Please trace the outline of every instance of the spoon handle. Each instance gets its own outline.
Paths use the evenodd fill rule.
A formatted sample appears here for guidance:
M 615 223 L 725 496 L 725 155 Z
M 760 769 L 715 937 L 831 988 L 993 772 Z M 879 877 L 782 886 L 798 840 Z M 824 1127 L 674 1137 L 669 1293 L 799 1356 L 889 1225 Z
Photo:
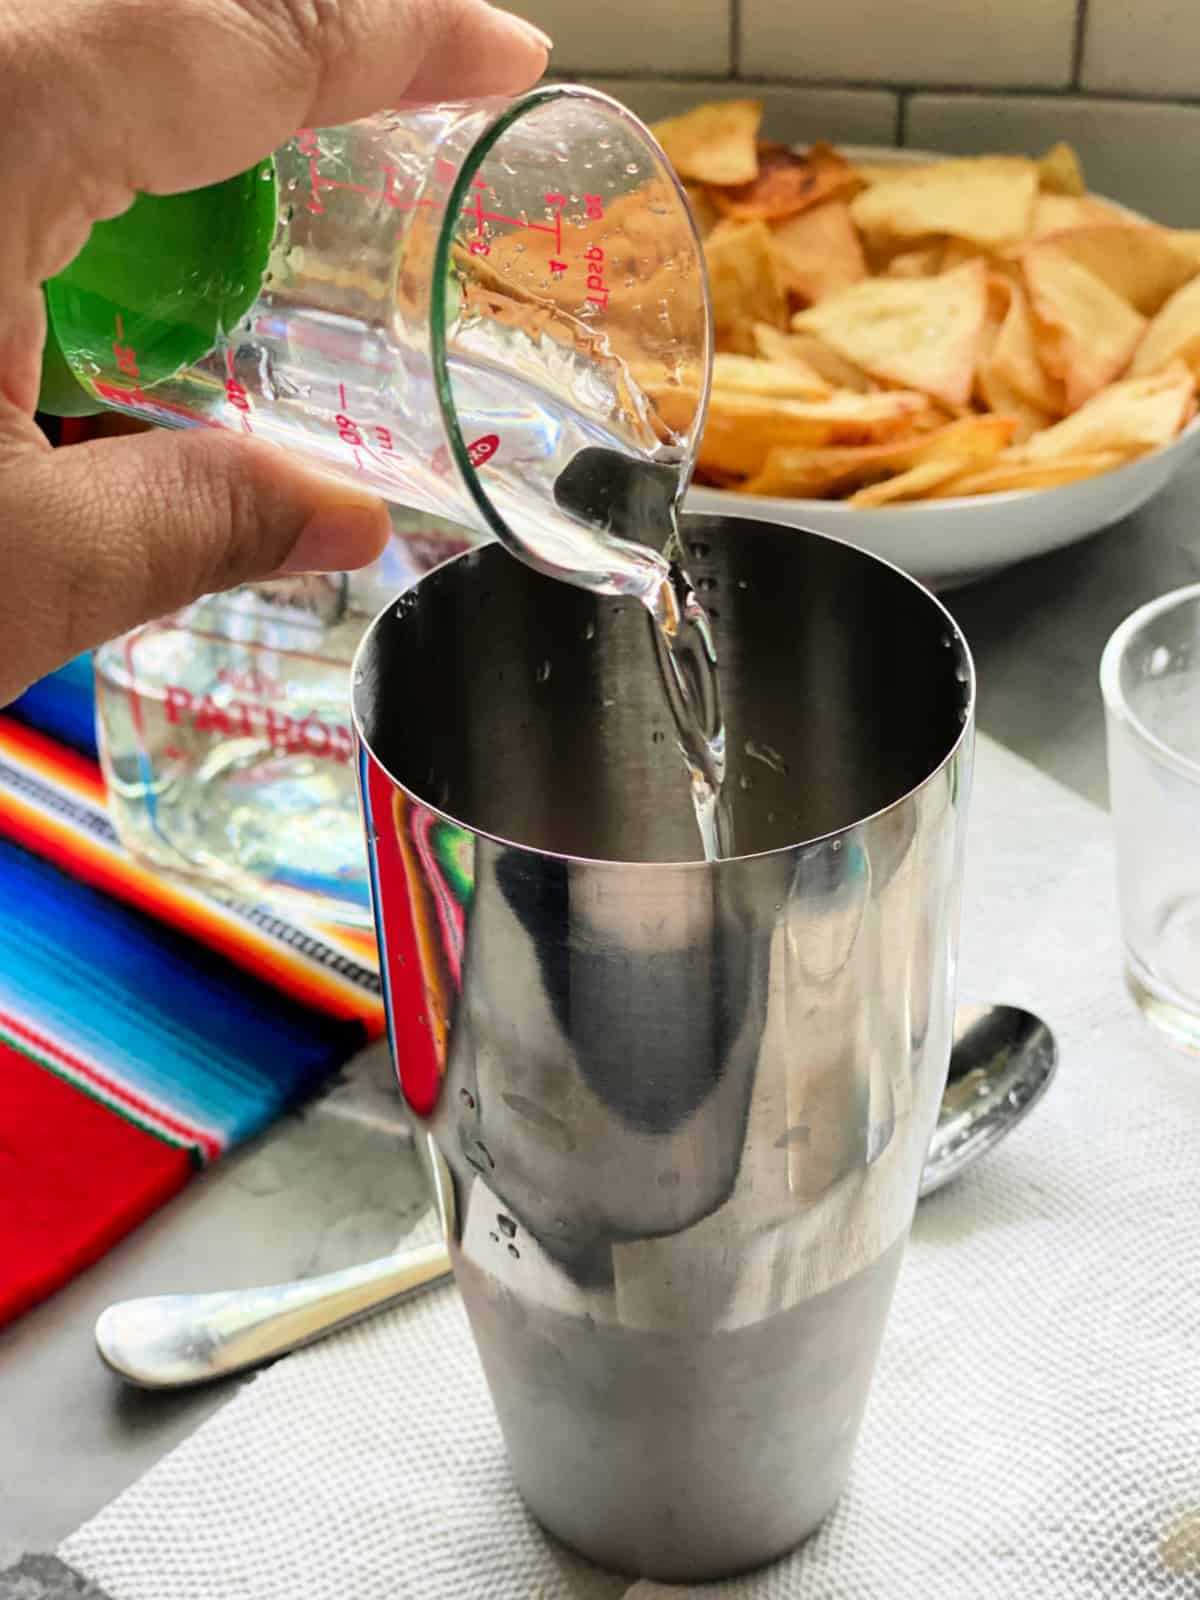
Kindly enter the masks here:
M 174 1388 L 209 1381 L 262 1363 L 302 1346 L 449 1276 L 451 1267 L 443 1242 L 390 1255 L 334 1273 L 272 1286 L 209 1293 L 154 1296 L 120 1302 L 108 1307 L 97 1320 L 94 1336 L 101 1359 L 123 1379 L 146 1388 Z

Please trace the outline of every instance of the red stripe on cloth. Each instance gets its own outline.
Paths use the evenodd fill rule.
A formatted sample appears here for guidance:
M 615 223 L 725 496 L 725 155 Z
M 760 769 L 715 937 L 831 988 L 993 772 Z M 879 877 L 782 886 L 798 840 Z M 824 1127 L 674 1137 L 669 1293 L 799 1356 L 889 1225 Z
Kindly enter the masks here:
M 46 777 L 80 788 L 93 803 L 102 808 L 106 806 L 106 795 L 104 782 L 99 764 L 89 757 L 48 737 L 35 729 L 3 716 L 0 720 L 0 735 L 5 743 L 18 750 L 40 768 Z
M 0 1296 L 0 1325 L 37 1303 L 91 1263 L 185 1185 L 194 1169 L 188 1152 L 152 1136 L 18 1052 L 0 1042 Z
M 223 1146 L 216 1136 L 176 1116 L 115 1079 L 99 1065 L 65 1048 L 22 1019 L 0 1008 L 0 1029 L 12 1039 L 28 1046 L 31 1051 L 45 1059 L 47 1072 L 58 1066 L 71 1077 L 92 1087 L 114 1102 L 113 1113 L 120 1116 L 122 1107 L 133 1117 L 160 1124 L 166 1138 L 178 1138 L 211 1161 L 222 1153 Z

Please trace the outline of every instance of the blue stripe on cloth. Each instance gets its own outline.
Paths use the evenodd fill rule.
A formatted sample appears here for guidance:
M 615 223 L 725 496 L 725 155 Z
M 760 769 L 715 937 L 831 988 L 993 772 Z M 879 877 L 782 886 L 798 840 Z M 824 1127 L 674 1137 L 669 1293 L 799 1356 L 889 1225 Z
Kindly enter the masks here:
M 94 683 L 91 656 L 85 654 L 74 659 L 58 671 L 34 684 L 19 698 L 5 709 L 6 713 L 54 738 L 95 759 L 98 755 L 94 716 Z
M 0 838 L 0 1005 L 69 1051 L 86 1056 L 134 1092 L 153 1099 L 184 1120 L 210 1130 L 224 1144 L 247 1138 L 313 1089 L 362 1045 L 365 1035 L 360 1023 L 335 1020 L 294 1002 L 211 951 L 149 917 L 78 882 L 9 841 Z

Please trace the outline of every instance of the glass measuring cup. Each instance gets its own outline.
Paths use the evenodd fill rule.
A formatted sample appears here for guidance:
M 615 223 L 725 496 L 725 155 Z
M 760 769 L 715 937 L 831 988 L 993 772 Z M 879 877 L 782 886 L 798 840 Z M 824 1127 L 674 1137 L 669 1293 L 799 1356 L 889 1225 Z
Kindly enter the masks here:
M 206 189 L 176 196 L 141 196 L 124 216 L 96 225 L 84 251 L 45 288 L 50 332 L 44 364 L 42 409 L 62 412 L 111 406 L 168 426 L 216 425 L 269 440 L 400 503 L 482 529 L 541 571 L 605 593 L 645 593 L 663 571 L 621 536 L 661 544 L 688 476 L 706 405 L 711 342 L 703 254 L 686 198 L 649 130 L 615 101 L 591 89 L 556 84 L 517 98 L 385 113 L 336 129 L 304 129 L 256 169 Z

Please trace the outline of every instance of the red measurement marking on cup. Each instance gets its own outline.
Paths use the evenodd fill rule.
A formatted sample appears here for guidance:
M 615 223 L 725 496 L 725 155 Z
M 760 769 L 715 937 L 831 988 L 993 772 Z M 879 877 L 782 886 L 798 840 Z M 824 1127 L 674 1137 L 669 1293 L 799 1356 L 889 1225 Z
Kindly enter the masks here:
M 117 371 L 124 376 L 137 380 L 140 375 L 136 352 L 131 344 L 126 343 L 123 319 L 117 312 L 114 316 L 115 337 L 112 342 L 113 356 Z M 146 397 L 138 383 L 132 389 L 94 379 L 93 385 L 99 397 L 113 405 L 130 409 L 136 409 L 146 404 Z
M 467 245 L 471 253 L 483 256 L 491 251 L 486 236 L 486 223 L 501 223 L 555 235 L 555 255 L 549 263 L 552 273 L 559 275 L 568 270 L 568 262 L 564 259 L 563 228 L 563 211 L 570 197 L 559 191 L 547 191 L 544 198 L 547 208 L 554 214 L 551 222 L 533 222 L 522 216 L 513 216 L 502 212 L 485 209 L 483 196 L 490 188 L 481 178 L 472 181 L 474 198 L 463 206 L 464 216 L 475 223 L 475 238 Z M 600 220 L 603 216 L 603 197 L 598 195 L 584 195 L 584 203 L 588 220 Z
M 394 166 L 380 165 L 381 187 L 328 176 L 320 171 L 322 154 L 316 129 L 300 129 L 294 138 L 298 152 L 307 159 L 310 193 L 305 203 L 310 214 L 325 214 L 322 191 L 343 191 L 403 212 L 438 206 L 439 200 L 426 196 L 416 198 L 402 187 L 401 171 Z M 504 224 L 554 235 L 554 254 L 548 266 L 553 276 L 561 276 L 570 269 L 564 246 L 563 213 L 571 197 L 559 191 L 546 191 L 545 203 L 552 220 L 537 222 L 490 208 L 484 196 L 495 193 L 484 179 L 477 177 L 471 181 L 472 197 L 461 206 L 464 219 L 475 226 L 466 246 L 471 254 L 484 258 L 491 253 L 488 224 Z M 585 194 L 583 200 L 587 220 L 596 221 L 604 217 L 604 200 L 601 195 Z M 607 303 L 607 290 L 602 283 L 594 286 L 590 280 L 598 274 L 594 256 L 583 263 L 590 287 L 601 291 L 599 299 L 593 294 L 587 297 L 599 306 Z M 450 183 L 456 174 L 454 164 L 438 156 L 433 164 L 436 183 Z
M 339 190 L 359 195 L 365 199 L 379 202 L 393 209 L 414 210 L 436 205 L 435 200 L 424 198 L 416 199 L 402 190 L 399 169 L 388 165 L 381 166 L 382 186 L 378 187 L 327 176 L 320 171 L 321 154 L 317 132 L 312 129 L 300 129 L 296 136 L 296 145 L 299 153 L 308 159 L 310 194 L 305 207 L 311 214 L 324 215 L 325 207 L 321 197 L 322 190 Z
M 341 408 L 334 419 L 339 435 L 343 442 L 350 447 L 356 466 L 360 471 L 364 469 L 359 450 L 366 446 L 361 427 L 346 412 L 347 403 L 345 386 L 342 382 L 339 386 L 339 404 Z
M 250 399 L 244 385 L 235 376 L 233 349 L 227 349 L 225 355 L 226 378 L 225 391 L 228 402 L 240 413 L 242 429 L 249 434 L 253 431 L 248 414 L 251 408 Z
M 471 466 L 477 469 L 495 456 L 501 444 L 498 435 L 490 434 L 479 437 L 467 446 L 467 455 Z M 450 466 L 450 459 L 447 446 L 441 444 L 433 454 L 430 461 L 431 471 L 440 476 L 447 476 Z
M 563 255 L 562 234 L 562 210 L 567 202 L 567 197 L 564 193 L 550 191 L 545 194 L 546 205 L 554 210 L 555 243 L 556 257 L 551 259 L 549 265 L 552 273 L 561 274 L 567 270 L 568 262 L 559 258 Z

